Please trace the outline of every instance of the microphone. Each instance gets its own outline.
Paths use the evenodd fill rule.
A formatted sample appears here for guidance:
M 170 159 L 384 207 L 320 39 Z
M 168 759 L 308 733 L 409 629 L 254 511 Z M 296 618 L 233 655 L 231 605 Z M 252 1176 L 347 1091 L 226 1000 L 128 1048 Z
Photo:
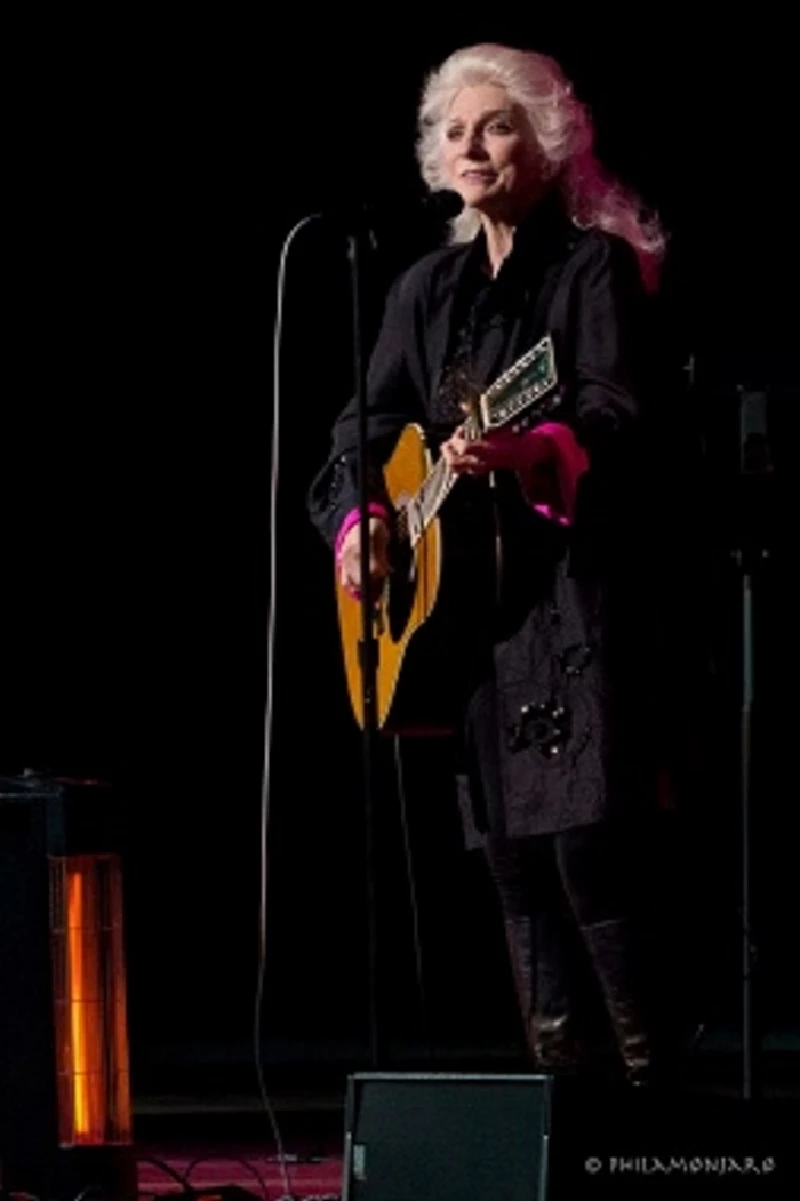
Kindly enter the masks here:
M 400 190 L 391 196 L 349 196 L 341 197 L 320 206 L 320 217 L 339 225 L 345 225 L 351 233 L 361 232 L 375 235 L 377 229 L 383 229 L 388 226 L 426 220 L 441 223 L 453 218 L 462 210 L 463 202 L 456 192 L 447 190 L 425 193 L 410 193 Z

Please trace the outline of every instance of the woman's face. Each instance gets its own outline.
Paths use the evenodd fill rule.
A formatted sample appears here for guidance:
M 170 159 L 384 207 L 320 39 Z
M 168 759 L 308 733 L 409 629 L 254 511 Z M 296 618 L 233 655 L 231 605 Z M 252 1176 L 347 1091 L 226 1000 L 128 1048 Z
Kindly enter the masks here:
M 517 217 L 541 192 L 543 187 L 542 155 L 521 110 L 512 104 L 504 89 L 491 83 L 463 87 L 454 98 L 444 124 L 444 168 L 448 186 L 459 194 L 465 205 L 497 219 Z

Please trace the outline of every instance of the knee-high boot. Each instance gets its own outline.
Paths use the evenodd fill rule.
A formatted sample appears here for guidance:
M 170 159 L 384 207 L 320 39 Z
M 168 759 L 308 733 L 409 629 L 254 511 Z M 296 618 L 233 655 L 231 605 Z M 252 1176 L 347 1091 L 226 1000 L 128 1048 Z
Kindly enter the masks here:
M 638 958 L 629 920 L 613 919 L 580 927 L 599 983 L 629 1083 L 636 1086 L 653 1083 L 653 1032 L 647 1000 L 642 963 Z
M 504 924 L 511 967 L 529 1055 L 536 1066 L 545 1072 L 569 1073 L 585 1066 L 588 1059 L 587 1051 L 577 1032 L 575 1015 L 568 992 L 562 980 L 557 980 L 553 964 L 543 964 L 541 957 L 541 947 L 537 949 L 534 921 L 526 917 L 507 917 Z

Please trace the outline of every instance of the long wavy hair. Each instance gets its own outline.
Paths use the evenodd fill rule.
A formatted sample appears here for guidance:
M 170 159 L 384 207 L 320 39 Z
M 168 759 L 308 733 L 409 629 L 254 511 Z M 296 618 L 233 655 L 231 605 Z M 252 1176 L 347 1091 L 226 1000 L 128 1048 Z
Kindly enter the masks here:
M 486 42 L 456 51 L 425 79 L 418 114 L 417 157 L 423 180 L 433 192 L 449 188 L 443 173 L 444 124 L 452 101 L 462 87 L 490 83 L 503 88 L 511 101 L 522 108 L 555 184 L 560 190 L 570 219 L 581 228 L 597 227 L 626 239 L 637 253 L 644 283 L 649 290 L 656 290 L 666 247 L 666 236 L 657 215 L 646 211 L 637 193 L 609 174 L 595 154 L 593 121 L 586 106 L 578 99 L 559 64 L 549 56 Z M 473 239 L 481 227 L 478 213 L 466 207 L 451 223 L 451 242 L 464 242 Z

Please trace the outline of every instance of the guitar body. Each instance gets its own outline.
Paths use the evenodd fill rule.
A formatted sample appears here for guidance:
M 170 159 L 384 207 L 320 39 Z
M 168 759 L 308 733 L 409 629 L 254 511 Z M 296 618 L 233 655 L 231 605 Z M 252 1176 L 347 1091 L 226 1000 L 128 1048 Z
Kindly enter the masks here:
M 374 610 L 373 627 L 377 653 L 376 676 L 376 727 L 387 732 L 407 728 L 398 711 L 398 687 L 407 653 L 414 637 L 434 612 L 441 583 L 442 543 L 440 518 L 436 518 L 428 525 L 412 550 L 407 538 L 394 539 L 391 571 Z M 386 490 L 396 512 L 400 512 L 422 485 L 433 464 L 421 427 L 409 423 L 403 430 L 383 473 Z M 347 686 L 354 714 L 360 726 L 364 726 L 360 649 L 362 638 L 362 604 L 346 592 L 336 578 L 336 596 Z

